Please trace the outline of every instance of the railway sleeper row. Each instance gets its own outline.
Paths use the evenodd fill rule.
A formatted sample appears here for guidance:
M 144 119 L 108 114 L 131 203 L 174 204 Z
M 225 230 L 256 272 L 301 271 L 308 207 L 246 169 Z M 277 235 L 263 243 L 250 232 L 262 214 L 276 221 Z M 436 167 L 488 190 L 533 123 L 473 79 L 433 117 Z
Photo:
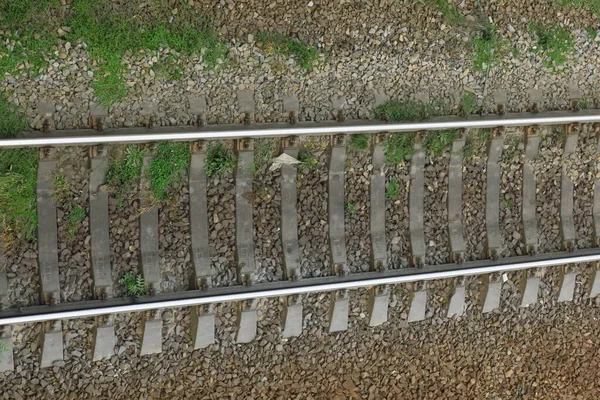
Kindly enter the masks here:
M 38 256 L 42 306 L 60 303 L 56 208 L 52 176 L 57 167 L 56 150 L 42 148 L 39 152 L 37 195 L 38 231 Z M 112 297 L 111 269 L 109 243 L 108 193 L 104 182 L 108 163 L 104 147 L 91 147 L 90 206 L 91 254 L 95 299 L 108 299 Z M 189 180 L 190 196 L 191 252 L 194 270 L 193 289 L 211 290 L 211 274 L 207 206 L 207 177 L 204 171 L 206 156 L 206 143 L 196 142 L 192 146 Z M 238 164 L 235 175 L 235 251 L 238 285 L 253 285 L 254 258 L 252 202 L 247 199 L 252 190 L 252 176 L 249 170 L 254 158 L 252 138 L 235 140 Z M 346 246 L 344 232 L 344 168 L 346 156 L 345 135 L 331 136 L 328 187 L 329 245 L 332 274 L 348 275 Z M 385 227 L 385 134 L 373 135 L 371 146 L 373 166 L 369 189 L 371 209 L 370 213 L 371 271 L 382 271 L 388 268 Z M 296 167 L 284 164 L 281 173 L 281 238 L 284 251 L 282 272 L 285 279 L 301 281 L 297 210 Z M 485 207 L 487 253 L 491 259 L 502 255 L 499 220 L 500 194 L 499 162 L 503 147 L 502 130 L 498 128 L 488 146 L 486 203 Z M 427 268 L 424 264 L 425 244 L 423 221 L 424 178 L 423 173 L 425 153 L 420 143 L 416 143 L 410 171 L 409 205 L 410 225 L 410 258 L 413 266 Z M 462 263 L 465 251 L 465 232 L 462 222 L 462 153 L 465 143 L 462 138 L 453 142 L 449 167 L 448 228 L 452 261 Z M 540 142 L 536 127 L 527 127 L 525 158 L 523 168 L 523 245 L 526 254 L 534 255 L 537 251 L 538 235 L 536 219 L 536 174 L 534 161 Z M 143 213 L 139 216 L 141 272 L 151 294 L 159 294 L 161 277 L 158 249 L 158 207 L 141 194 Z M 573 203 L 574 189 L 567 170 L 563 165 L 561 180 L 560 231 L 564 250 L 572 251 L 577 234 L 573 220 Z M 47 367 L 63 357 L 62 321 L 45 322 L 41 342 L 42 352 L 41 367 Z M 93 360 L 112 357 L 115 340 L 114 317 L 98 317 L 94 340 Z M 214 343 L 214 315 L 209 307 L 195 307 L 193 314 L 193 339 L 195 349 Z M 302 331 L 302 298 L 283 298 L 282 336 L 287 337 L 299 336 Z M 236 340 L 241 343 L 251 342 L 256 336 L 257 312 L 255 300 L 238 304 L 238 327 Z M 160 309 L 146 315 L 141 355 L 161 352 L 162 324 Z M 331 293 L 329 332 L 346 331 L 348 324 L 348 292 Z M 370 325 L 377 326 L 387 321 L 389 295 L 385 290 L 373 287 L 369 304 Z M 480 301 L 483 313 L 499 308 L 502 280 L 495 277 L 484 277 Z M 534 304 L 537 300 L 541 276 L 536 271 L 521 281 L 522 307 Z M 408 315 L 408 322 L 424 320 L 428 291 L 424 289 L 415 293 Z M 593 222 L 596 246 L 600 246 L 600 179 L 596 178 L 594 191 Z M 465 301 L 465 286 L 458 285 L 449 303 L 448 316 L 463 314 Z M 575 272 L 564 272 L 558 301 L 572 300 L 576 276 Z M 565 126 L 564 155 L 576 152 L 579 126 L 575 125 Z M 3 306 L 7 308 L 8 286 L 6 272 L 4 267 L 0 272 L 0 296 Z M 298 154 L 295 137 L 282 139 L 282 150 L 293 157 Z M 3 326 L 0 335 L 2 346 L 12 348 L 10 326 Z M 13 369 L 12 350 L 0 365 L 0 371 Z M 596 275 L 589 295 L 596 296 L 600 291 L 600 280 Z M 149 165 L 152 156 L 149 152 L 144 158 L 144 169 Z M 600 154 L 600 136 L 597 129 L 598 154 Z M 0 253 L 0 265 L 5 265 L 4 256 Z

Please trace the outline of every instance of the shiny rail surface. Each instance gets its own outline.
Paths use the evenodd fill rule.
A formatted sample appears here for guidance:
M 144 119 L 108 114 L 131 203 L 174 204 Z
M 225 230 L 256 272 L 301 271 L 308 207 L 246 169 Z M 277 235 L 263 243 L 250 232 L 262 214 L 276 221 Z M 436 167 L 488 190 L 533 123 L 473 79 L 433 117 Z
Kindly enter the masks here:
M 508 113 L 500 116 L 496 114 L 479 116 L 451 117 L 440 117 L 418 122 L 387 122 L 380 120 L 349 120 L 342 122 L 329 121 L 325 122 L 300 122 L 296 124 L 280 123 L 259 123 L 247 125 L 208 125 L 202 128 L 191 126 L 147 128 L 121 128 L 99 131 L 91 129 L 55 131 L 51 132 L 25 131 L 17 138 L 0 140 L 0 148 L 37 147 L 155 142 L 167 140 L 178 141 L 211 140 L 224 139 L 282 137 L 289 136 L 373 133 L 384 132 L 395 133 L 455 129 L 474 129 L 515 126 L 550 125 L 560 125 L 576 123 L 591 123 L 600 122 L 600 110 L 596 109 L 576 111 L 554 111 L 534 113 Z
M 63 303 L 52 305 L 10 309 L 0 312 L 0 326 L 7 325 L 90 317 L 113 314 L 135 312 L 218 303 L 250 300 L 343 290 L 430 280 L 471 276 L 582 263 L 600 262 L 600 249 L 596 248 L 567 252 L 546 253 L 535 256 L 522 256 L 499 260 L 485 260 L 469 262 L 462 264 L 449 264 L 419 268 L 411 268 L 320 278 L 313 278 L 294 282 L 286 281 L 258 284 L 251 286 L 237 286 L 146 296 L 134 299 L 128 298 L 120 298 L 72 303 Z

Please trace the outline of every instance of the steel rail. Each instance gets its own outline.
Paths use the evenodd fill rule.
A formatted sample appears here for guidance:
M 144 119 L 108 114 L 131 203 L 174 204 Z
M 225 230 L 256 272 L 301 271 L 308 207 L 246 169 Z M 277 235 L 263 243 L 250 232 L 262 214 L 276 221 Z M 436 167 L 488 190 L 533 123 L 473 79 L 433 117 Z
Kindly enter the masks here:
M 7 325 L 50 321 L 54 320 L 91 317 L 119 313 L 141 312 L 160 309 L 195 306 L 214 303 L 231 302 L 287 296 L 397 284 L 419 281 L 442 279 L 480 275 L 571 264 L 600 262 L 600 249 L 588 249 L 568 253 L 564 252 L 541 255 L 533 259 L 525 256 L 511 258 L 525 261 L 502 263 L 502 261 L 487 260 L 471 262 L 464 265 L 449 264 L 442 266 L 412 269 L 408 272 L 401 270 L 387 271 L 388 276 L 376 277 L 387 273 L 364 273 L 372 278 L 360 279 L 361 274 L 351 275 L 349 280 L 342 277 L 333 277 L 340 280 L 331 282 L 331 278 L 315 278 L 314 280 L 327 283 L 315 284 L 312 279 L 292 283 L 280 282 L 257 285 L 270 288 L 257 290 L 252 287 L 234 287 L 224 288 L 225 294 L 210 294 L 210 289 L 195 297 L 152 301 L 150 296 L 146 296 L 150 300 L 122 305 L 105 305 L 113 300 L 90 302 L 84 304 L 94 303 L 92 308 L 65 310 L 52 312 L 54 306 L 37 306 L 20 309 L 11 309 L 0 312 L 0 326 Z M 81 303 L 62 303 L 57 306 L 68 307 L 78 307 Z M 171 294 L 185 297 L 187 292 Z M 127 299 L 114 299 L 118 301 L 127 301 Z M 28 309 L 38 310 L 31 313 Z
M 516 113 L 512 114 L 457 117 L 441 117 L 418 122 L 408 122 L 390 123 L 379 120 L 353 120 L 342 122 L 303 122 L 293 125 L 282 123 L 260 123 L 248 125 L 208 125 L 201 129 L 193 126 L 150 128 L 122 128 L 110 129 L 100 132 L 91 129 L 58 131 L 47 133 L 28 131 L 24 132 L 17 138 L 0 140 L 0 148 L 61 146 L 130 143 L 142 143 L 169 140 L 174 141 L 183 141 L 229 139 L 249 137 L 274 137 L 312 135 L 351 134 L 385 132 L 395 133 L 455 129 L 470 129 L 518 126 L 545 125 L 561 125 L 573 123 L 589 123 L 600 122 L 600 109 L 577 111 L 555 111 L 536 113 Z

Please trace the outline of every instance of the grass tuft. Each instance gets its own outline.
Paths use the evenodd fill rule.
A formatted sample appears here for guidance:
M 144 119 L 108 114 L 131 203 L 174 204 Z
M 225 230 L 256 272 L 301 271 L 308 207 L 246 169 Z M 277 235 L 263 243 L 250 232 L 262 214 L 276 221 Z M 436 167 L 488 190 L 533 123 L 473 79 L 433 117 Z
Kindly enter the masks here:
M 443 114 L 447 112 L 446 107 L 441 103 L 432 102 L 426 103 L 416 100 L 405 100 L 401 101 L 391 100 L 378 106 L 375 113 L 377 118 L 384 119 L 388 121 L 415 121 Z
M 495 26 L 487 22 L 484 29 L 479 32 L 477 36 L 473 39 L 473 43 L 475 50 L 473 69 L 476 71 L 485 71 L 491 69 L 500 62 L 507 52 L 508 47 L 506 41 L 502 40 L 497 33 Z
M 66 229 L 67 235 L 70 241 L 74 241 L 76 236 L 77 231 L 78 223 L 83 221 L 86 216 L 86 212 L 84 208 L 79 205 L 75 205 L 67 215 L 66 220 Z
M 143 164 L 143 158 L 148 151 L 136 145 L 128 145 L 119 157 L 111 162 L 107 171 L 106 178 L 107 185 L 112 189 L 118 199 L 122 199 L 135 183 L 139 180 Z
M 351 215 L 355 214 L 357 211 L 357 206 L 353 203 L 348 203 L 346 206 L 346 208 L 347 212 Z
M 365 134 L 354 134 L 356 135 L 351 135 L 349 140 L 347 146 L 350 150 L 357 151 L 365 151 L 369 149 L 370 145 L 369 136 Z
M 598 31 L 594 28 L 589 26 L 585 26 L 584 29 L 587 35 L 592 39 L 596 38 Z
M 414 147 L 416 136 L 414 133 L 397 133 L 388 135 L 385 144 L 385 150 L 386 162 L 393 164 L 397 164 L 410 159 L 414 151 Z
M 437 9 L 447 21 L 451 25 L 465 25 L 465 18 L 458 8 L 449 0 L 435 0 L 435 4 Z
M 478 110 L 477 97 L 474 93 L 469 91 L 465 91 L 461 97 L 460 102 L 460 108 L 461 114 L 466 115 L 473 114 Z
M 596 0 L 554 0 L 554 3 L 556 6 L 565 7 L 582 8 L 595 13 L 600 14 L 600 1 Z
M 150 188 L 155 199 L 160 201 L 164 199 L 168 188 L 182 181 L 184 174 L 186 174 L 189 168 L 190 152 L 189 143 L 173 142 L 160 142 L 157 146 L 155 154 L 150 163 L 148 174 L 149 174 Z
M 135 275 L 132 271 L 125 273 L 119 281 L 120 284 L 125 286 L 127 295 L 133 297 L 138 297 L 146 294 L 147 290 L 144 278 L 139 274 Z
M 270 165 L 272 161 L 273 155 L 276 149 L 277 145 L 275 140 L 267 138 L 260 139 L 254 139 L 254 172 L 258 172 Z
M 226 172 L 232 172 L 235 166 L 235 159 L 232 151 L 220 142 L 209 142 L 207 149 L 207 155 L 204 169 L 207 176 L 211 177 L 215 176 L 220 177 Z
M 455 5 L 449 0 L 410 0 L 414 3 L 419 3 L 430 6 L 435 6 L 437 10 L 446 20 L 450 25 L 465 25 L 465 17 Z
M 434 156 L 439 156 L 443 155 L 444 151 L 448 149 L 451 145 L 454 140 L 458 138 L 459 134 L 459 130 L 444 130 L 442 131 L 438 131 L 428 132 L 425 136 L 423 140 L 423 149 L 428 153 Z
M 278 54 L 295 57 L 301 68 L 305 70 L 310 70 L 319 57 L 319 53 L 317 49 L 299 41 L 277 33 L 263 32 L 259 32 L 257 35 L 257 41 L 263 45 L 263 47 L 268 54 Z
M 465 145 L 463 149 L 464 158 L 469 158 L 473 157 L 477 154 L 477 150 L 483 145 L 488 143 L 492 138 L 491 129 L 480 129 L 478 130 L 469 130 L 466 135 L 465 140 Z
M 51 4 L 55 2 L 54 0 L 5 0 L 0 3 L 0 26 L 13 26 L 28 21 L 38 11 L 48 8 Z
M 399 182 L 396 180 L 391 180 L 387 186 L 386 191 L 386 198 L 391 199 L 398 197 L 400 193 Z
M 533 49 L 544 56 L 543 64 L 554 71 L 559 66 L 567 62 L 569 55 L 573 53 L 575 49 L 575 41 L 572 35 L 563 27 L 559 25 L 553 25 L 547 26 L 537 23 L 532 22 L 529 26 L 530 32 L 537 39 L 537 44 Z
M 309 151 L 305 149 L 301 149 L 299 152 L 298 159 L 300 162 L 300 164 L 298 164 L 298 169 L 304 171 L 309 170 L 315 167 L 318 163 L 318 161 L 314 155 Z
M 31 241 L 36 239 L 37 218 L 36 195 L 38 158 L 36 149 L 0 149 L 0 222 L 6 235 L 20 237 Z M 15 137 L 21 130 L 26 129 L 28 125 L 24 116 L 18 111 L 14 105 L 7 100 L 0 93 L 0 138 L 8 138 Z
M 111 104 L 121 100 L 127 95 L 127 88 L 123 75 L 124 68 L 122 64 L 123 57 L 127 51 L 147 50 L 154 51 L 163 46 L 187 56 L 202 54 L 205 65 L 210 69 L 220 61 L 225 59 L 227 49 L 224 43 L 206 21 L 199 19 L 170 24 L 158 19 L 148 22 L 133 23 L 127 13 L 112 11 L 106 0 L 74 0 L 72 5 L 73 15 L 67 23 L 73 28 L 72 40 L 81 39 L 88 45 L 87 49 L 91 56 L 99 61 L 99 69 L 94 87 L 100 103 Z

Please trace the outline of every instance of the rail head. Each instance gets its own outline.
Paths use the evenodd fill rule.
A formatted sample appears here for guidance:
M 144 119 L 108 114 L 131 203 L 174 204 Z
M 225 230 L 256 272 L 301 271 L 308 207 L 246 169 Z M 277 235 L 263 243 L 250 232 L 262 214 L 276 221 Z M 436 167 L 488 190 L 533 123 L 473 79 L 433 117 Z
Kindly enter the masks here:
M 293 282 L 284 281 L 261 284 L 254 286 L 238 286 L 219 288 L 203 291 L 199 290 L 142 297 L 137 299 L 121 298 L 73 303 L 61 303 L 54 305 L 9 309 L 0 312 L 0 326 L 78 318 L 86 318 L 112 314 L 138 312 L 172 308 L 290 296 L 398 284 L 431 280 L 473 276 L 566 265 L 575 264 L 600 262 L 600 249 L 591 249 L 543 254 L 536 256 L 521 256 L 508 259 L 475 261 L 462 264 L 448 264 L 439 266 L 422 268 L 410 268 L 380 272 L 374 272 L 336 277 L 316 278 Z
M 576 112 L 572 111 L 552 111 L 536 113 L 515 113 L 500 115 L 479 115 L 460 117 L 439 117 L 417 122 L 388 122 L 380 120 L 349 120 L 342 122 L 329 121 L 325 122 L 301 122 L 293 125 L 285 123 L 265 123 L 246 125 L 211 125 L 201 128 L 190 126 L 150 128 L 117 128 L 100 131 L 90 129 L 66 130 L 50 132 L 28 131 L 23 132 L 16 138 L 0 140 L 0 148 L 45 147 L 59 146 L 157 142 L 166 140 L 176 141 L 217 140 L 244 138 L 248 137 L 259 138 L 312 135 L 353 134 L 375 133 L 382 132 L 399 133 L 456 129 L 477 129 L 516 126 L 547 125 L 562 125 L 576 123 L 593 123 L 600 122 L 600 109 L 590 109 Z

